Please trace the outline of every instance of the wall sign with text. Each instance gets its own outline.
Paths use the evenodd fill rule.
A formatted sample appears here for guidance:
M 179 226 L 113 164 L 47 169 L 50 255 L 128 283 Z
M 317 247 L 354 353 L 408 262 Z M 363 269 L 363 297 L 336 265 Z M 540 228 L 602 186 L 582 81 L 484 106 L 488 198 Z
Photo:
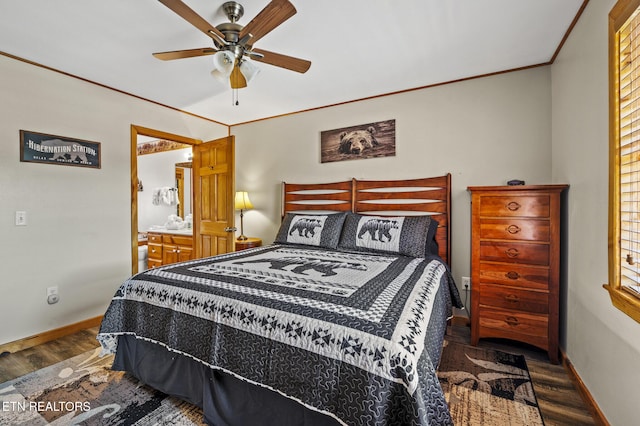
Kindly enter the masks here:
M 29 162 L 97 168 L 101 168 L 101 160 L 100 143 L 59 136 L 40 133 L 23 130 L 20 130 L 20 161 L 25 162 Z

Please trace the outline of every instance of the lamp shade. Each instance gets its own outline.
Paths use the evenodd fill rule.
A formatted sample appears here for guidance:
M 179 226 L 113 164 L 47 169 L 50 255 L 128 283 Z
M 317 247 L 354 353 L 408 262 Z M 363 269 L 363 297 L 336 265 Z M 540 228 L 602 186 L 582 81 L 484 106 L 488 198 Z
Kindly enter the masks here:
M 245 78 L 247 82 L 249 82 L 260 72 L 260 68 L 256 67 L 253 63 L 245 60 L 240 63 L 239 67 L 240 71 L 243 75 Z
M 220 51 L 213 55 L 214 68 L 211 72 L 211 75 L 222 82 L 226 83 L 234 68 L 235 61 L 235 57 L 232 52 L 226 51 Z
M 242 210 L 251 209 L 254 207 L 253 206 L 248 196 L 248 193 L 244 191 L 238 191 L 235 195 L 235 209 L 238 210 Z

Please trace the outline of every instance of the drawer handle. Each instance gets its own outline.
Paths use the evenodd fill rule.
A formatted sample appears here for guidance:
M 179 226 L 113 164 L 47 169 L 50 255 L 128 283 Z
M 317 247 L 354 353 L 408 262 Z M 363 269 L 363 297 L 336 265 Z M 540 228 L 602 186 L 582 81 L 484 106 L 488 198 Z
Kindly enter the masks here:
M 507 209 L 511 211 L 516 211 L 522 206 L 518 203 L 513 201 L 511 202 L 509 202 L 506 206 Z
M 508 278 L 514 280 L 518 279 L 520 276 L 517 272 L 513 271 L 510 271 L 505 274 L 505 276 Z
M 155 253 L 156 251 L 154 247 L 152 250 L 152 253 Z
M 505 318 L 505 322 L 510 325 L 512 326 L 516 326 L 519 325 L 519 322 L 518 318 L 511 316 L 509 316 Z
M 512 295 L 514 294 L 505 296 L 505 300 L 508 302 L 512 303 L 516 303 L 519 302 L 519 297 L 516 295 Z
M 508 248 L 510 249 L 505 250 L 505 254 L 510 258 L 515 258 L 519 255 L 519 251 L 517 249 L 513 248 Z
M 506 230 L 511 234 L 516 234 L 520 232 L 521 230 L 521 228 L 516 225 L 511 225 L 506 228 Z

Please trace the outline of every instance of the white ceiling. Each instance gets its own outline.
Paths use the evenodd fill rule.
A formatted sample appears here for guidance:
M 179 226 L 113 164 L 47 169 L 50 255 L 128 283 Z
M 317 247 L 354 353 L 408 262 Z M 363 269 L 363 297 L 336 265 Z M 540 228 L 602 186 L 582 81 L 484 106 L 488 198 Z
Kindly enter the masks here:
M 310 60 L 312 64 L 309 72 L 302 74 L 256 62 L 262 71 L 246 88 L 238 91 L 240 105 L 233 105 L 231 89 L 211 77 L 212 56 L 165 61 L 151 57 L 153 52 L 209 47 L 213 44 L 208 37 L 156 0 L 0 0 L 0 51 L 150 100 L 228 124 L 234 124 L 388 93 L 549 62 L 585 0 L 291 0 L 298 13 L 257 42 L 254 47 Z M 186 4 L 214 26 L 227 21 L 219 7 L 225 0 L 183 0 Z M 246 12 L 239 23 L 245 26 L 270 0 L 239 0 Z

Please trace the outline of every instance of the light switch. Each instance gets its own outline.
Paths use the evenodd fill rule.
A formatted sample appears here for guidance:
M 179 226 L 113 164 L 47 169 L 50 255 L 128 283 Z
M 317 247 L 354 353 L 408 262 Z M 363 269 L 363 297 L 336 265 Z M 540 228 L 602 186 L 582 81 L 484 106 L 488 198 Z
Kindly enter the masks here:
M 27 220 L 26 211 L 16 211 L 15 216 L 15 225 L 18 226 L 26 226 L 27 224 Z

